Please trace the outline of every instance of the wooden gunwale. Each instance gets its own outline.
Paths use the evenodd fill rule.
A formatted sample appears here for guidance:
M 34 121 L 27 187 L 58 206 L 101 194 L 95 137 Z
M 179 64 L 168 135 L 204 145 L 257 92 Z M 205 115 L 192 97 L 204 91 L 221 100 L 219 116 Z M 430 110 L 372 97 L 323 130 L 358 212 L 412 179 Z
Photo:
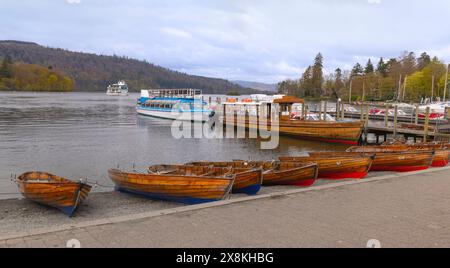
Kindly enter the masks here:
M 350 178 L 361 178 L 366 176 L 372 165 L 374 158 L 371 156 L 365 156 L 356 158 L 352 157 L 344 156 L 326 156 L 326 157 L 311 155 L 312 156 L 289 157 L 279 157 L 280 161 L 295 162 L 313 162 L 317 163 L 318 167 L 318 178 L 329 179 L 343 179 L 346 175 Z
M 70 217 L 75 210 L 76 210 L 80 203 L 86 199 L 91 188 L 91 186 L 81 182 L 74 182 L 64 178 L 45 172 L 28 172 L 19 176 L 17 181 L 20 191 L 24 197 L 35 202 L 46 205 L 55 207 L 61 210 Z
M 319 139 L 338 142 L 341 141 L 350 141 L 357 142 L 361 136 L 364 126 L 362 122 L 343 122 L 321 121 L 291 120 L 281 120 L 277 123 L 275 123 L 276 129 L 280 134 L 292 136 L 297 136 L 306 138 Z M 248 129 L 260 129 L 261 127 L 256 119 L 244 119 L 243 117 L 235 119 L 222 118 L 223 124 L 244 127 Z M 265 130 L 272 131 L 272 124 L 270 120 L 268 120 L 265 125 Z
M 397 167 L 401 171 L 403 167 L 411 167 L 414 171 L 414 167 L 421 168 L 429 167 L 433 161 L 434 155 L 434 150 L 410 151 L 394 152 L 390 151 L 378 152 L 367 152 L 369 151 L 361 152 L 311 152 L 310 155 L 324 157 L 348 156 L 355 157 L 362 157 L 371 155 L 375 155 L 375 158 L 372 164 L 370 171 L 376 171 L 389 170 L 396 171 Z
M 202 162 L 195 162 L 187 163 L 187 165 L 202 166 L 228 167 L 239 168 L 252 168 L 259 167 L 263 170 L 262 177 L 262 185 L 276 185 L 287 184 L 304 180 L 314 180 L 318 177 L 316 176 L 317 170 L 317 165 L 314 163 L 305 163 L 301 164 L 291 165 L 292 167 L 285 168 L 286 163 L 281 163 L 278 161 L 255 161 L 233 160 L 235 161 L 221 162 L 210 162 L 206 161 Z M 314 169 L 313 176 L 309 176 L 306 178 L 298 177 L 303 174 L 308 176 L 308 168 Z
M 118 187 L 151 194 L 161 194 L 174 197 L 193 198 L 216 199 L 224 199 L 228 197 L 234 183 L 235 175 L 231 175 L 227 177 L 223 176 L 223 177 L 187 175 L 162 175 L 138 173 L 130 173 L 115 169 L 111 169 L 109 172 L 109 176 Z

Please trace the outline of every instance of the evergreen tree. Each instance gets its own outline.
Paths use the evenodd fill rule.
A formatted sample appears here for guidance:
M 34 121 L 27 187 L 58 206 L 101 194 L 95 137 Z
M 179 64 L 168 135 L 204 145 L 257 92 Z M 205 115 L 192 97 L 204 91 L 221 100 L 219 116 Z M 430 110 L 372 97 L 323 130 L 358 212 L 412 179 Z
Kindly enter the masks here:
M 11 69 L 12 61 L 10 57 L 8 56 L 6 56 L 3 60 L 0 69 L 0 78 L 11 78 Z
M 313 68 L 312 66 L 308 66 L 308 67 L 302 75 L 302 76 L 299 82 L 300 82 L 300 88 L 303 92 L 303 95 L 306 96 L 310 96 L 314 95 L 312 93 L 314 87 L 313 80 Z
M 420 70 L 421 70 L 427 66 L 431 61 L 431 57 L 425 52 L 423 52 L 417 60 L 417 69 Z
M 334 77 L 335 75 L 334 87 L 333 94 L 335 98 L 339 98 L 340 93 L 341 91 L 344 87 L 344 83 L 342 77 L 342 71 L 340 68 L 336 68 Z
M 387 66 L 385 62 L 384 61 L 383 57 L 381 57 L 378 63 L 376 71 L 382 76 L 385 77 L 387 77 L 388 74 L 387 70 Z
M 351 76 L 353 77 L 357 76 L 362 75 L 364 71 L 362 65 L 360 63 L 356 63 L 356 64 L 353 68 L 351 72 Z
M 320 96 L 323 92 L 322 93 L 323 75 L 323 57 L 321 53 L 318 53 L 316 57 L 315 56 L 314 64 L 312 68 L 312 84 L 314 92 L 313 93 L 314 96 Z
M 402 62 L 401 71 L 402 73 L 408 75 L 413 74 L 416 69 L 416 58 L 414 53 L 412 52 L 405 52 L 401 58 L 401 64 Z
M 389 75 L 393 76 L 393 72 L 398 72 L 399 67 L 399 63 L 396 58 L 392 58 L 387 61 L 386 64 L 386 70 L 388 74 Z
M 364 70 L 365 75 L 366 74 L 370 74 L 374 72 L 374 66 L 371 61 L 371 59 L 369 59 Z

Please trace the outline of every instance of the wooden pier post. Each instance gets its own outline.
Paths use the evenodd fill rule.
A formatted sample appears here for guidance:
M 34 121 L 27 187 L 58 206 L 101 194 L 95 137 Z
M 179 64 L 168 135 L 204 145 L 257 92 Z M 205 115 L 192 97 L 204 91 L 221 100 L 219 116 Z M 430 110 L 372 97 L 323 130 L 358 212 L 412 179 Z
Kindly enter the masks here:
M 323 103 L 324 102 L 320 101 L 319 108 L 319 120 L 322 120 L 322 109 Z
M 397 135 L 397 127 L 398 127 L 397 125 L 398 121 L 397 123 L 398 117 L 398 107 L 396 104 L 394 107 L 394 132 L 393 136 L 394 134 L 394 139 L 396 139 Z
M 419 104 L 416 104 L 415 113 L 415 124 L 418 124 L 418 120 L 419 110 Z
M 365 125 L 364 129 L 365 135 L 364 134 L 365 138 L 365 143 L 367 146 L 368 140 L 368 131 L 369 115 L 369 105 L 366 105 L 365 110 Z
M 430 107 L 428 106 L 426 109 L 425 121 L 424 128 L 424 133 L 423 142 L 427 142 L 428 138 L 429 126 Z
M 327 112 L 327 104 L 328 104 L 326 100 L 324 103 L 324 116 L 323 114 L 324 118 L 324 122 L 325 121 L 328 119 L 326 118 Z
M 335 108 L 336 112 L 335 114 L 336 120 L 339 120 L 340 116 L 340 99 L 338 99 L 336 103 L 336 110 Z
M 388 127 L 388 114 L 389 106 L 387 103 L 385 106 L 385 110 L 384 123 L 385 127 Z
M 349 105 L 351 103 L 352 97 L 352 79 L 350 76 L 350 80 L 349 95 Z
M 360 121 L 363 121 L 364 119 L 364 107 L 362 103 L 360 106 Z
M 301 115 L 301 119 L 304 119 L 305 117 L 305 103 L 302 103 Z

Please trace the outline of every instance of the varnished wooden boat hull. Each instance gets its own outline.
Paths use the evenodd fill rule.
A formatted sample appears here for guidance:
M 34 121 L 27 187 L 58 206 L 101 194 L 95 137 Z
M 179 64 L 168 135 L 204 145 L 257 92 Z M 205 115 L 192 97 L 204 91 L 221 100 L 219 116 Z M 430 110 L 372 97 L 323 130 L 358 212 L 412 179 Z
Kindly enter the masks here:
M 363 123 L 359 122 L 342 122 L 320 121 L 290 120 L 280 120 L 278 130 L 280 134 L 299 137 L 306 139 L 328 142 L 335 143 L 339 143 L 351 145 L 356 145 L 361 136 L 363 128 Z M 231 125 L 240 127 L 244 127 L 248 129 L 259 129 L 260 127 L 256 120 L 256 119 L 233 118 L 234 117 L 228 118 L 222 118 L 222 120 L 225 125 Z M 270 121 L 267 124 L 267 130 L 271 130 Z
M 347 156 L 357 157 L 364 156 L 375 155 L 375 158 L 369 171 L 386 171 L 407 172 L 428 169 L 433 161 L 434 155 L 433 151 L 424 151 L 420 152 L 376 152 L 372 153 L 368 152 L 364 153 L 358 152 L 313 152 L 309 155 L 316 156 L 326 157 Z
M 277 170 L 269 170 L 263 174 L 263 185 L 269 186 L 278 185 L 294 185 L 299 186 L 306 187 L 310 186 L 314 184 L 318 176 L 318 168 L 317 164 L 313 163 L 308 163 L 304 165 L 298 165 L 298 163 L 280 162 L 281 167 Z
M 229 178 L 221 177 L 186 175 L 161 175 L 133 173 L 128 173 L 115 169 L 110 169 L 108 172 L 110 178 L 115 184 L 118 191 L 136 194 L 149 198 L 159 200 L 163 200 L 188 204 L 196 204 L 221 200 L 228 198 L 232 188 L 234 180 L 234 176 Z
M 235 169 L 235 181 L 232 190 L 233 193 L 241 193 L 250 195 L 254 195 L 258 193 L 261 187 L 263 180 L 263 176 L 262 169 Z
M 318 178 L 323 179 L 359 179 L 364 178 L 367 174 L 371 166 L 373 161 L 373 157 L 356 157 L 334 156 L 323 157 L 321 156 L 311 156 L 309 157 L 280 157 L 279 159 L 284 162 L 286 161 L 297 162 L 313 162 L 317 163 L 318 167 Z
M 448 165 L 450 158 L 450 148 L 443 144 L 424 143 L 422 144 L 416 144 L 410 145 L 404 144 L 382 145 L 378 147 L 385 148 L 391 150 L 403 150 L 407 151 L 422 150 L 435 150 L 435 154 L 431 167 L 443 167 Z
M 448 165 L 450 160 L 450 150 L 446 150 L 436 149 L 435 151 L 435 155 L 433 161 L 431 165 L 433 167 L 444 167 Z
M 318 169 L 316 164 L 312 163 L 307 163 L 299 164 L 301 163 L 284 162 L 264 161 L 231 161 L 229 162 L 193 162 L 187 164 L 193 165 L 240 168 L 250 168 L 261 167 L 263 171 L 263 177 L 262 185 L 269 186 L 278 185 L 282 185 L 311 186 L 317 180 Z
M 79 182 L 75 182 L 44 172 L 29 172 L 23 174 L 18 177 L 18 184 L 21 194 L 28 199 L 38 203 L 56 208 L 60 210 L 69 217 L 72 216 L 78 207 L 87 197 L 92 187 L 89 185 Z
M 198 165 L 187 164 L 183 165 L 158 165 L 152 166 L 148 168 L 150 174 L 152 170 L 165 169 L 180 169 L 186 171 L 191 174 L 200 175 L 207 173 L 216 176 L 223 176 L 229 174 L 233 174 L 235 178 L 232 190 L 233 193 L 241 193 L 250 195 L 254 195 L 258 193 L 261 187 L 262 183 L 262 172 L 261 168 L 257 167 L 236 166 L 222 165 Z

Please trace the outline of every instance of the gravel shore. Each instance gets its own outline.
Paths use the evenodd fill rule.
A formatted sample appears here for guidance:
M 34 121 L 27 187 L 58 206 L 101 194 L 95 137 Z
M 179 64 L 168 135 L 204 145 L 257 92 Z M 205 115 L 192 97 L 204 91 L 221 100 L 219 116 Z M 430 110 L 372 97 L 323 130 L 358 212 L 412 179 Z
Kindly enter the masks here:
M 101 193 L 91 193 L 86 201 L 81 205 L 72 218 L 67 217 L 56 209 L 50 208 L 30 201 L 22 198 L 8 199 L 0 200 L 0 236 L 6 235 L 12 233 L 25 232 L 41 228 L 48 228 L 79 223 L 113 217 L 131 215 L 146 212 L 162 210 L 176 207 L 185 206 L 182 204 L 160 201 L 155 201 L 132 195 L 115 192 L 105 192 Z M 273 187 L 262 187 L 260 194 L 264 194 L 284 191 L 294 188 L 291 186 L 275 186 Z M 318 180 L 315 185 L 326 184 L 334 181 L 328 181 Z M 234 194 L 230 198 L 238 198 L 246 195 Z M 383 171 L 382 173 L 375 173 L 377 176 L 386 175 Z M 369 178 L 376 175 L 370 174 Z

